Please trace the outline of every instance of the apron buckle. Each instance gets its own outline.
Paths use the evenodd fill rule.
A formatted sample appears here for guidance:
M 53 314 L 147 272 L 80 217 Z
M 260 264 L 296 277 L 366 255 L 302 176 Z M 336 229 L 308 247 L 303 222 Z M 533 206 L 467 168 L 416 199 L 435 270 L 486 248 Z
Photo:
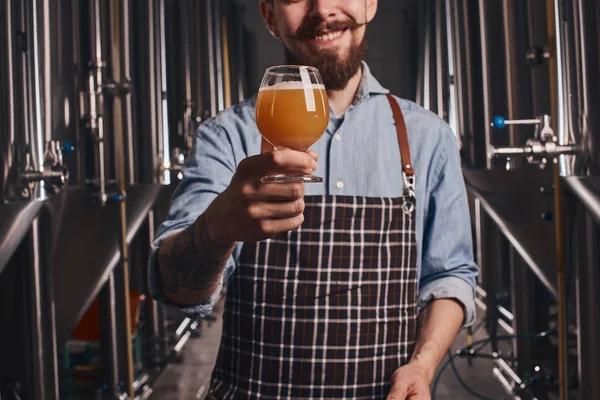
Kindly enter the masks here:
M 403 201 L 402 208 L 403 212 L 408 215 L 413 213 L 415 209 L 416 205 L 416 198 L 414 189 L 415 187 L 415 179 L 414 175 L 407 176 L 403 171 L 403 174 L 405 185 L 403 197 Z

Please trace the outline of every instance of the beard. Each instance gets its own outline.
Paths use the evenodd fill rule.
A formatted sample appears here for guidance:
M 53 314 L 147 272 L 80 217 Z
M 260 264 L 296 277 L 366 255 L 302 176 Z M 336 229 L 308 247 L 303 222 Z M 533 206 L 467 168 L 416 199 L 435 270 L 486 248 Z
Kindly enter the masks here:
M 354 21 L 347 22 L 336 22 L 328 24 L 310 24 L 300 29 L 296 35 L 290 37 L 295 45 L 293 49 L 284 46 L 285 58 L 285 62 L 289 64 L 311 66 L 318 69 L 323 80 L 324 85 L 327 90 L 337 91 L 345 89 L 349 81 L 358 71 L 361 67 L 367 47 L 366 36 L 359 42 L 354 35 L 347 56 L 344 58 L 340 57 L 336 50 L 322 49 L 317 52 L 311 49 L 302 39 L 315 37 L 317 32 L 325 29 L 336 30 L 348 29 L 352 32 L 362 26 Z

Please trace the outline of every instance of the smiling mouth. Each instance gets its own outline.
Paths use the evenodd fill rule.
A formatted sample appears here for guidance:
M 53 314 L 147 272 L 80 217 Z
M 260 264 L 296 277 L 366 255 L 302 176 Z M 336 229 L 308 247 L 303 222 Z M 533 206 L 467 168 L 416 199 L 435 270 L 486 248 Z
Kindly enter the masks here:
M 318 42 L 325 42 L 332 41 L 340 37 L 347 29 L 347 28 L 342 29 L 333 31 L 329 31 L 317 34 L 312 39 Z

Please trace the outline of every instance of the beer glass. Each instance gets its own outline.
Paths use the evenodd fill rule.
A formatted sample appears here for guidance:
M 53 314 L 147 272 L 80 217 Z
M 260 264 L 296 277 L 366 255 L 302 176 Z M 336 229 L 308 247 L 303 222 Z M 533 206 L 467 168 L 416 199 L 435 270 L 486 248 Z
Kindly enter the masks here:
M 299 151 L 307 151 L 323 134 L 328 126 L 329 118 L 329 106 L 327 94 L 319 71 L 315 68 L 307 66 L 277 66 L 266 69 L 257 98 L 256 111 L 257 126 L 263 137 L 277 149 L 291 149 Z M 260 178 L 264 182 L 323 182 L 322 178 L 311 175 L 302 175 L 294 176 L 279 174 Z

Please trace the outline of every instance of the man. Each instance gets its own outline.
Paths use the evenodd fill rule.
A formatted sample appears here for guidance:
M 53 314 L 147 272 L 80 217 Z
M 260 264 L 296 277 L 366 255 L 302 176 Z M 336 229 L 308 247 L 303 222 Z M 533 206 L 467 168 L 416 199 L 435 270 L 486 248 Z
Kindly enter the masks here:
M 320 70 L 329 97 L 331 116 L 327 131 L 308 153 L 285 150 L 274 151 L 262 141 L 255 122 L 255 98 L 236 106 L 205 122 L 196 133 L 194 149 L 186 161 L 183 180 L 175 194 L 169 219 L 160 227 L 150 260 L 150 281 L 153 298 L 175 307 L 202 314 L 210 313 L 223 285 L 227 285 L 222 341 L 211 384 L 210 395 L 218 399 L 269 398 L 430 399 L 429 387 L 438 366 L 462 325 L 470 325 L 474 318 L 474 291 L 477 269 L 473 262 L 469 215 L 456 140 L 449 127 L 435 115 L 410 102 L 393 97 L 375 79 L 363 61 L 366 27 L 376 14 L 377 0 L 260 0 L 260 9 L 270 32 L 283 43 L 288 63 L 314 66 Z M 303 174 L 315 172 L 326 179 L 324 183 L 261 183 L 259 178 L 272 174 Z

